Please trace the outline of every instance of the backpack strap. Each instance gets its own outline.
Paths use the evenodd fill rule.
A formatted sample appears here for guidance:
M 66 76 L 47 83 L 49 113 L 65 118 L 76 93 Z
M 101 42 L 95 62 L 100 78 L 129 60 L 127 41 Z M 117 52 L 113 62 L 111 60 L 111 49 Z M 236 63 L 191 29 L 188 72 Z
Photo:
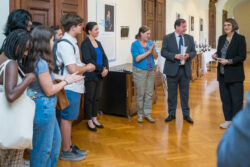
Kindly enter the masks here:
M 57 40 L 59 41 L 55 42 L 53 49 L 53 53 L 54 63 L 55 71 L 58 72 L 61 70 L 61 75 L 63 75 L 64 68 L 64 64 L 63 62 L 60 66 L 60 68 L 58 68 L 57 63 L 57 59 L 58 61 L 56 53 L 58 45 L 60 42 L 66 42 L 72 46 L 74 51 L 74 54 L 76 54 L 76 50 L 74 46 L 69 40 L 65 39 L 60 39 L 62 40 Z

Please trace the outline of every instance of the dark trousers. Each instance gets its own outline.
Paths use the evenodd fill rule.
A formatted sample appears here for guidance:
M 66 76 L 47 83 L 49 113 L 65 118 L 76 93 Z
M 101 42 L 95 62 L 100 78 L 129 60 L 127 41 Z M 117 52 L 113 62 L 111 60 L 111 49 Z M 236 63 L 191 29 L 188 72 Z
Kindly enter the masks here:
M 190 78 L 186 76 L 184 67 L 180 67 L 178 72 L 176 76 L 175 77 L 171 77 L 167 76 L 168 92 L 168 111 L 169 115 L 175 116 L 176 112 L 177 103 L 178 87 L 179 86 L 180 97 L 182 110 L 184 116 L 189 116 L 190 112 L 189 103 L 188 105 L 189 97 L 189 86 Z
M 91 121 L 92 117 L 97 117 L 98 109 L 99 99 L 101 94 L 102 84 L 102 80 L 97 80 L 99 81 L 85 81 L 85 111 L 86 119 Z
M 219 82 L 220 96 L 221 98 L 223 110 L 224 116 L 226 121 L 232 121 L 233 117 L 242 109 L 243 105 L 243 101 L 244 91 L 243 82 L 229 83 L 225 83 L 222 78 Z

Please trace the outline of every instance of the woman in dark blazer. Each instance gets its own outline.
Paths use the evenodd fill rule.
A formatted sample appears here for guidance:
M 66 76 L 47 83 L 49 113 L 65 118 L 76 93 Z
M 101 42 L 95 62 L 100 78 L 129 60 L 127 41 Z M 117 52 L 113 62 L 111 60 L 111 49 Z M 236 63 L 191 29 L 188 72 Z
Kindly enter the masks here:
M 81 47 L 83 62 L 87 64 L 90 63 L 94 64 L 96 68 L 97 69 L 93 72 L 87 72 L 85 75 L 85 109 L 86 117 L 88 121 L 87 125 L 90 130 L 93 131 L 97 131 L 96 127 L 99 128 L 104 128 L 104 126 L 99 123 L 97 119 L 98 107 L 99 99 L 101 94 L 102 80 L 103 78 L 107 76 L 109 67 L 108 60 L 106 55 L 100 42 L 95 39 L 99 34 L 99 30 L 98 26 L 96 22 L 90 22 L 86 25 L 85 29 L 85 33 L 86 32 L 88 36 L 82 43 Z
M 212 57 L 217 60 L 218 60 L 217 77 L 219 84 L 220 93 L 223 109 L 225 119 L 225 123 L 221 124 L 220 127 L 225 129 L 229 127 L 234 116 L 242 109 L 243 105 L 243 100 L 244 90 L 243 83 L 245 79 L 243 62 L 245 61 L 246 57 L 246 44 L 245 37 L 237 33 L 236 30 L 238 30 L 238 24 L 234 19 L 230 18 L 225 21 L 224 26 L 225 35 L 220 36 L 217 49 L 217 53 Z

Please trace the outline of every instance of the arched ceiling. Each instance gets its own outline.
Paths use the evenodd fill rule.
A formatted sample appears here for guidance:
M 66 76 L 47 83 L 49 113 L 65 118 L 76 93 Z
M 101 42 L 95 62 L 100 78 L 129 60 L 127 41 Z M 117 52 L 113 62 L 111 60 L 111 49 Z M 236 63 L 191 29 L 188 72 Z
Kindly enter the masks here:
M 227 0 L 227 2 L 225 4 L 223 9 L 228 11 L 228 17 L 233 17 L 234 15 L 234 10 L 237 6 L 242 4 L 243 3 L 247 1 L 250 1 L 248 0 Z

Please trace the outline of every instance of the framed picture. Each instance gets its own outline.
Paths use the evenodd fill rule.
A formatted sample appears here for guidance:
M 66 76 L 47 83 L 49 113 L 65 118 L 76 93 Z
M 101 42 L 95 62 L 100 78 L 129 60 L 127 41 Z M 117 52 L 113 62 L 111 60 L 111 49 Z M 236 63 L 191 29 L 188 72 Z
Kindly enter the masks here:
M 194 16 L 190 16 L 190 30 L 191 32 L 194 31 Z
M 177 20 L 181 18 L 181 14 L 180 13 L 176 13 L 176 20 Z
M 112 5 L 105 4 L 105 32 L 114 32 L 114 6 Z
M 200 31 L 203 31 L 203 20 L 204 19 L 200 18 Z
M 96 38 L 102 43 L 103 49 L 104 49 L 106 54 L 109 61 L 110 62 L 116 61 L 116 16 L 116 4 L 114 3 L 109 3 L 104 0 L 97 0 L 96 11 L 97 11 L 96 16 L 96 20 L 99 26 L 99 36 Z

